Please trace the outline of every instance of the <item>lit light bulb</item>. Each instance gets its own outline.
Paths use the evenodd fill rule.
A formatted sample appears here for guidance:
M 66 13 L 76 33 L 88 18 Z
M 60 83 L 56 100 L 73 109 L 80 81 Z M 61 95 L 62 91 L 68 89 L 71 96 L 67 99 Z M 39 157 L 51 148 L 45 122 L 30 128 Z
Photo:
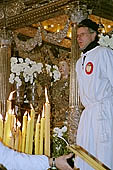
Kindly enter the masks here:
M 49 27 L 46 25 L 45 24 L 44 29 L 47 29 Z
M 108 25 L 108 28 L 111 28 L 111 25 Z

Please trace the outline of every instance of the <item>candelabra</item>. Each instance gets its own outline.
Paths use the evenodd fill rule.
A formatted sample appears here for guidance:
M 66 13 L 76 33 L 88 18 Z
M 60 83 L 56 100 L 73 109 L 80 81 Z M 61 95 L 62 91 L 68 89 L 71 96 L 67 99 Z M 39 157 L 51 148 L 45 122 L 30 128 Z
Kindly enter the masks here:
M 6 30 L 6 23 L 5 8 L 4 10 L 4 26 L 0 33 L 0 113 L 1 111 L 2 115 L 5 115 L 6 111 L 7 100 L 9 95 L 10 89 L 9 79 L 10 71 L 10 63 L 11 49 L 11 45 L 10 41 L 8 37 L 8 32 Z
M 82 109 L 81 111 L 80 105 L 81 105 L 80 101 L 78 85 L 77 80 L 77 76 L 75 70 L 75 65 L 79 55 L 77 54 L 79 54 L 78 50 L 78 46 L 76 37 L 77 33 L 77 23 L 78 23 L 87 17 L 86 13 L 86 11 L 84 16 L 84 13 L 80 9 L 78 3 L 78 6 L 70 16 L 72 24 L 72 39 L 71 54 L 70 71 L 70 84 L 69 101 L 69 107 L 68 124 L 68 140 L 69 144 L 76 144 L 76 138 L 78 125 L 81 113 Z

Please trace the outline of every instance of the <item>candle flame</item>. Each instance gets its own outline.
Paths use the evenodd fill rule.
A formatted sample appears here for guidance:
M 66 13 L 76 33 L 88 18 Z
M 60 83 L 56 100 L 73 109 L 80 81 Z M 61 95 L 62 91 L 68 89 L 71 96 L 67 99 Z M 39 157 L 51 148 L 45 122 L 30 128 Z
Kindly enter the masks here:
M 31 119 L 30 115 L 28 113 L 28 121 L 32 120 Z
M 34 105 L 30 104 L 31 109 L 34 110 L 33 106 Z
M 17 126 L 20 127 L 21 125 L 20 121 L 17 121 Z
M 44 104 L 43 106 L 42 117 L 43 119 L 44 117 Z
M 10 129 L 9 137 L 12 137 L 13 136 L 11 131 Z
M 11 101 L 13 97 L 13 95 L 15 92 L 16 91 L 12 91 L 9 96 L 8 100 L 10 100 Z
M 9 109 L 8 112 L 8 114 L 12 114 L 12 109 Z
M 47 92 L 47 88 L 45 86 L 45 91 L 46 103 L 49 103 Z
M 8 113 L 6 113 L 5 120 L 6 122 L 8 118 Z
M 14 129 L 16 132 L 16 116 L 14 119 Z
M 27 114 L 27 110 L 24 114 L 25 117 Z
M 0 120 L 4 119 L 3 118 L 1 113 L 0 116 Z
M 37 122 L 39 123 L 40 121 L 40 113 L 38 116 Z
M 14 108 L 11 113 L 13 116 L 14 114 Z

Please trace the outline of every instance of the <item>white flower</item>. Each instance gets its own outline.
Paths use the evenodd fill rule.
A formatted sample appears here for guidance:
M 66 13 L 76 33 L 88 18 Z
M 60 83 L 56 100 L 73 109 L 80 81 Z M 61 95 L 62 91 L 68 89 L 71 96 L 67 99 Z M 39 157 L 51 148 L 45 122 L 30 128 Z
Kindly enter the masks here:
M 61 74 L 59 71 L 58 66 L 57 65 L 53 65 L 53 74 L 54 82 L 58 80 L 60 80 Z
M 62 128 L 62 132 L 64 132 L 64 134 L 67 130 L 67 127 L 65 126 L 63 127 Z
M 31 66 L 32 65 L 36 65 L 36 62 L 31 60 L 30 61 Z
M 30 80 L 29 76 L 24 74 L 25 82 L 28 82 Z
M 57 65 L 53 65 L 53 67 L 55 70 L 59 70 Z
M 15 80 L 18 86 L 21 86 L 22 84 L 22 83 L 21 79 L 17 76 L 16 75 Z
M 21 81 L 18 75 L 17 77 L 16 75 L 15 80 L 17 82 Z
M 103 46 L 109 47 L 113 49 L 113 34 L 112 37 L 109 37 L 107 34 L 106 36 L 100 35 L 99 42 L 100 45 Z
M 37 75 L 37 74 L 35 73 L 33 74 L 36 79 Z
M 11 72 L 9 79 L 9 81 L 12 85 L 14 82 L 15 75 L 12 73 Z
M 25 82 L 30 82 L 32 84 L 37 77 L 37 74 L 43 73 L 43 64 L 41 63 L 36 63 L 36 62 L 31 60 L 28 58 L 25 59 L 25 60 L 22 58 L 11 57 L 11 73 L 9 78 L 9 82 L 13 84 L 15 81 L 19 84 L 17 85 L 21 85 L 23 80 L 21 79 L 23 78 Z M 53 66 L 53 70 L 51 73 L 51 65 L 47 64 L 45 64 L 47 72 L 47 74 L 48 74 L 52 77 L 53 75 L 54 82 L 60 79 L 61 74 L 60 73 L 57 66 L 55 65 Z
M 36 63 L 36 62 L 31 60 L 28 58 L 26 58 L 24 62 L 23 58 L 18 58 L 18 59 L 14 57 L 11 57 L 11 74 L 9 80 L 9 82 L 13 84 L 15 80 L 20 86 L 22 82 L 22 81 L 19 76 L 20 76 L 21 73 L 23 77 L 25 82 L 29 82 L 28 81 L 32 84 L 34 80 L 34 78 L 38 77 L 37 76 L 37 73 L 41 73 L 42 71 L 43 64 L 41 63 Z M 12 77 L 12 73 L 14 74 Z
M 23 58 L 20 58 L 18 59 L 20 63 L 23 63 Z
M 56 137 L 57 135 L 58 134 L 53 134 L 53 137 Z
M 25 61 L 27 64 L 30 64 L 30 59 L 28 58 L 26 58 Z
M 60 145 L 56 147 L 56 150 L 59 151 L 61 147 L 61 145 Z
M 59 71 L 55 70 L 53 72 L 54 82 L 60 79 L 61 75 L 61 73 Z
M 11 79 L 14 79 L 15 77 L 14 73 L 11 73 L 10 76 Z
M 47 72 L 47 74 L 50 73 L 51 67 L 50 65 L 46 64 L 45 64 Z
M 32 85 L 33 81 L 33 75 L 31 75 L 30 78 L 30 82 Z
M 37 72 L 40 74 L 42 71 L 43 64 L 41 63 L 37 63 Z
M 58 134 L 59 137 L 62 137 L 63 135 L 62 130 L 60 130 Z
M 57 127 L 53 129 L 53 132 L 57 134 L 58 134 L 59 130 L 59 128 Z
M 68 86 L 68 82 L 67 81 L 64 85 L 66 88 Z
M 11 63 L 17 63 L 17 58 L 13 57 L 11 57 Z
M 112 37 L 111 37 L 109 42 L 109 46 L 113 49 L 113 34 Z
M 63 137 L 63 134 L 67 131 L 67 127 L 65 126 L 61 127 L 63 128 L 57 128 L 59 127 L 54 128 L 53 131 L 55 135 L 56 136 Z

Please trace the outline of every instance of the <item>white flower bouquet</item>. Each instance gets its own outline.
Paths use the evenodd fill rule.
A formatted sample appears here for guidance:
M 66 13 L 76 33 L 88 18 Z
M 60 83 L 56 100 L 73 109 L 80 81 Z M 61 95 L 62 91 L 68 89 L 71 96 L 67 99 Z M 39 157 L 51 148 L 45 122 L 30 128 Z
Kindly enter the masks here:
M 113 49 L 113 33 L 111 37 L 109 35 L 105 35 L 104 37 L 104 35 L 100 35 L 99 40 L 99 44 L 102 46 L 111 47 L 109 48 Z
M 67 126 L 63 126 L 60 128 L 57 127 L 53 129 L 52 144 L 52 155 L 53 157 L 57 157 L 63 155 L 64 154 L 68 154 L 70 151 L 66 148 L 68 147 L 66 147 L 68 143 L 67 142 L 68 139 Z
M 30 58 L 22 59 L 24 58 L 11 57 L 11 73 L 9 79 L 9 81 L 12 85 L 15 81 L 20 87 L 22 85 L 22 81 L 26 82 L 30 82 L 31 85 L 37 77 L 37 74 L 43 73 L 44 65 L 41 63 L 36 63 L 36 62 L 29 59 Z M 60 71 L 59 73 L 58 68 L 55 64 L 52 69 L 51 66 L 52 65 L 45 64 L 47 74 L 48 74 L 52 77 L 53 75 L 53 79 L 54 83 L 55 81 L 60 79 Z

